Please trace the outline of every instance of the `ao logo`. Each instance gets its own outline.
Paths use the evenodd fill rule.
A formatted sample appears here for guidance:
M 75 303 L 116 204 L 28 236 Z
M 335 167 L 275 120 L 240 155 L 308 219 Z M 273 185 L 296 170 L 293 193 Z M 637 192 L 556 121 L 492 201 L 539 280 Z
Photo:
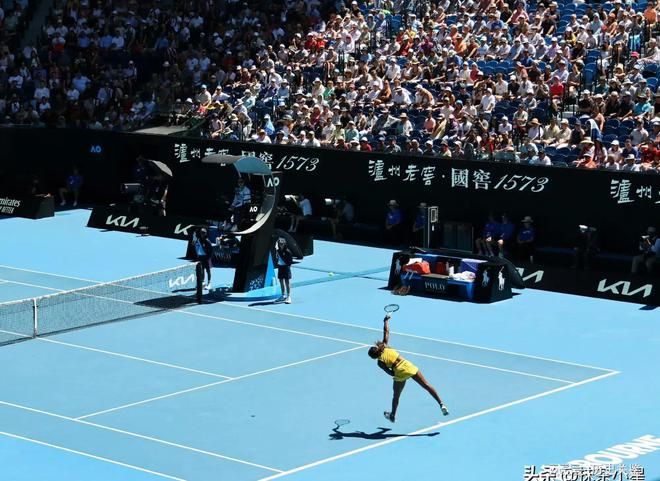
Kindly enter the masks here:
M 102 152 L 102 147 L 99 145 L 92 145 L 90 149 L 90 153 L 97 154 L 103 153 Z
M 279 186 L 280 182 L 280 181 L 279 177 L 269 177 L 266 186 L 269 187 L 275 187 Z
M 195 280 L 195 275 L 191 273 L 188 277 L 183 276 L 179 276 L 175 278 L 171 279 L 168 280 L 168 282 L 169 288 L 180 287 L 181 287 Z
M 249 212 L 252 213 L 257 213 L 259 208 L 258 207 L 257 205 L 253 205 L 249 207 Z

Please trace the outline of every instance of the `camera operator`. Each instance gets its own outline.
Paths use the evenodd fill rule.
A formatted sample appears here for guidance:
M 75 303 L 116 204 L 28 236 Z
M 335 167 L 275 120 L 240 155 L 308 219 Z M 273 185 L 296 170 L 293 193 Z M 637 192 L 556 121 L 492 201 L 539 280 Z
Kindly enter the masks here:
M 639 273 L 640 267 L 644 263 L 648 274 L 653 272 L 655 265 L 660 262 L 660 239 L 657 235 L 655 227 L 650 226 L 647 230 L 647 234 L 642 236 L 639 243 L 639 250 L 641 253 L 633 258 L 632 264 L 631 273 L 635 274 Z
M 574 248 L 574 260 L 571 268 L 576 269 L 581 266 L 589 270 L 592 258 L 598 252 L 597 241 L 597 230 L 596 228 L 584 225 L 579 225 Z
M 167 177 L 160 173 L 156 173 L 147 179 L 146 190 L 149 201 L 158 216 L 166 216 L 166 200 L 168 192 L 168 181 Z

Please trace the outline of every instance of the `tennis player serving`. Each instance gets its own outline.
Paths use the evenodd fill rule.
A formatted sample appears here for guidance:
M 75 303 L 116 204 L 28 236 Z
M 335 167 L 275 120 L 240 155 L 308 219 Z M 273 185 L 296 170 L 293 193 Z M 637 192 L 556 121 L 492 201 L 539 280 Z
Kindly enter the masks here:
M 411 362 L 401 357 L 396 350 L 388 346 L 389 338 L 389 320 L 392 314 L 388 311 L 384 319 L 383 336 L 383 340 L 378 342 L 369 349 L 368 353 L 371 358 L 378 360 L 378 366 L 393 377 L 393 395 L 391 411 L 384 411 L 384 417 L 394 423 L 399 401 L 399 399 L 407 379 L 412 378 L 432 396 L 438 403 L 442 412 L 445 416 L 450 413 L 434 388 L 428 382 L 424 377 L 419 369 Z

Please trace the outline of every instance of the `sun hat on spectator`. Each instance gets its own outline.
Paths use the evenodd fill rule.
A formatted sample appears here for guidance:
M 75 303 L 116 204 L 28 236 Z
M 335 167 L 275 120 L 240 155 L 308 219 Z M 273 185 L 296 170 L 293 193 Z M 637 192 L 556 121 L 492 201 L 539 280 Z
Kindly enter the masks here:
M 522 223 L 533 223 L 533 220 L 531 216 L 527 215 L 522 219 Z
M 393 199 L 388 202 L 388 205 L 393 206 L 397 206 L 399 205 L 397 201 Z
M 593 142 L 591 138 L 589 137 L 585 137 L 580 143 L 580 145 L 593 145 Z
M 612 146 L 616 145 L 616 146 L 620 145 L 619 141 L 616 139 L 612 141 L 611 144 Z
M 540 123 L 538 119 L 539 118 L 533 118 L 531 122 L 529 123 L 532 125 L 540 125 Z

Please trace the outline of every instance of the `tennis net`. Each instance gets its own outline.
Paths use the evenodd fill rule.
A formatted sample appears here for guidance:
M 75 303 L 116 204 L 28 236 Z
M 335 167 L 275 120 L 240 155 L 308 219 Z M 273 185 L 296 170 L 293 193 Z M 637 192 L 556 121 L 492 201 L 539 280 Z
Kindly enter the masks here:
M 199 274 L 198 264 L 190 263 L 185 265 L 161 271 L 52 294 L 30 299 L 0 304 L 0 345 L 40 336 L 98 324 L 128 319 L 156 313 L 160 311 L 179 308 L 194 302 L 201 302 L 202 284 Z

